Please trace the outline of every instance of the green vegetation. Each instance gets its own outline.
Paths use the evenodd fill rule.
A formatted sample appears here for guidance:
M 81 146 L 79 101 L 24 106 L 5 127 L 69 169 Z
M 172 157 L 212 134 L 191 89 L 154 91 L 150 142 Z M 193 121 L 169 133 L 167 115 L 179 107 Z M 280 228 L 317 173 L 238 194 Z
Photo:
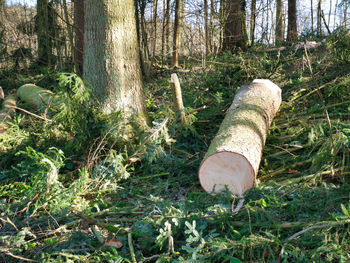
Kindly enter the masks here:
M 350 114 L 350 65 L 342 62 L 348 62 L 350 51 L 347 38 L 340 38 L 336 35 L 346 33 L 336 31 L 323 46 L 306 54 L 304 49 L 267 50 L 262 47 L 239 54 L 224 53 L 208 58 L 206 67 L 198 67 L 197 61 L 187 62 L 177 73 L 181 81 L 189 125 L 181 125 L 172 109 L 169 85 L 171 70 L 161 70 L 154 73 L 145 84 L 148 110 L 153 126 L 145 134 L 122 123 L 120 114 L 104 115 L 99 111 L 87 85 L 75 74 L 46 71 L 35 76 L 19 74 L 13 71 L 1 72 L 0 82 L 12 83 L 12 87 L 31 82 L 57 93 L 64 102 L 58 106 L 51 106 L 44 112 L 37 112 L 44 120 L 18 110 L 5 133 L 0 134 L 0 260 L 18 263 L 19 257 L 42 262 L 350 262 Z M 270 129 L 261 164 L 256 187 L 245 194 L 242 209 L 236 209 L 241 200 L 227 192 L 217 196 L 209 195 L 201 189 L 197 176 L 199 165 L 227 110 L 237 89 L 255 78 L 269 78 L 283 89 L 283 103 Z M 33 112 L 28 106 L 19 104 L 20 107 Z

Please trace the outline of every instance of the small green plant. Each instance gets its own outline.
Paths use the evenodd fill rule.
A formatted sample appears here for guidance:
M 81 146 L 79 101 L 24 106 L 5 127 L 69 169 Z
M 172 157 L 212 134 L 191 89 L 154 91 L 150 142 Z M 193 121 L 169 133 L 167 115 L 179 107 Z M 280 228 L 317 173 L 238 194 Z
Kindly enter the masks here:
M 326 43 L 327 49 L 331 52 L 333 56 L 336 60 L 341 62 L 346 63 L 350 62 L 350 34 L 348 29 L 342 26 L 334 30 L 332 34 L 328 37 Z

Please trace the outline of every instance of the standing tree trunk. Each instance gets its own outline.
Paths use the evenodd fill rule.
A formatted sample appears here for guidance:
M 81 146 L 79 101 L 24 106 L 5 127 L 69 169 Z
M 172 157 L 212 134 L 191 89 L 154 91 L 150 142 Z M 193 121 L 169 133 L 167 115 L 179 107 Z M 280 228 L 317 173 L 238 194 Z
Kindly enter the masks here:
M 322 13 L 321 15 L 322 10 L 321 6 L 322 4 L 322 0 L 320 0 L 318 1 L 317 12 L 317 33 L 318 37 L 321 37 L 322 35 Z
M 179 63 L 178 59 L 179 55 L 179 50 L 181 47 L 183 20 L 183 18 L 184 0 L 176 0 L 175 13 L 174 29 L 173 48 L 173 67 L 178 67 Z
M 75 63 L 77 67 L 78 74 L 83 75 L 83 64 L 84 42 L 84 0 L 75 0 L 74 5 L 74 13 L 75 35 Z
M 255 39 L 255 35 L 256 17 L 256 0 L 251 0 L 251 12 L 250 29 L 250 43 L 252 47 L 254 44 Z
M 288 0 L 288 24 L 287 41 L 295 41 L 298 39 L 297 24 L 296 2 L 296 0 Z
M 51 52 L 52 52 L 51 43 L 48 31 L 49 31 L 49 17 L 48 12 L 49 14 L 48 0 L 37 0 L 37 14 L 36 23 L 38 42 L 38 59 L 39 63 L 47 65 L 50 64 Z
M 125 118 L 137 115 L 143 119 L 147 119 L 147 116 L 142 85 L 138 48 L 136 27 L 134 5 L 133 0 L 121 0 L 117 1 L 109 0 L 86 0 L 84 5 L 85 11 L 85 28 L 84 41 L 85 45 L 84 60 L 84 77 L 93 87 L 94 92 L 101 104 L 101 109 L 106 113 L 121 111 Z
M 283 29 L 284 31 L 283 24 L 283 15 L 282 11 L 283 9 L 282 0 L 277 0 L 276 3 L 276 31 L 275 29 L 276 37 L 275 35 L 276 40 L 276 44 L 281 43 L 283 40 Z
M 157 37 L 157 14 L 158 4 L 158 0 L 154 0 L 153 9 L 153 41 L 153 50 L 152 48 L 153 54 L 153 59 L 155 60 L 156 51 Z
M 244 49 L 248 46 L 245 38 L 244 28 L 245 20 L 245 11 L 243 14 L 243 3 L 245 7 L 245 1 L 237 0 L 229 0 L 226 4 L 226 8 L 228 13 L 224 31 L 223 50 L 235 50 L 236 48 L 240 48 Z
M 205 55 L 207 55 L 209 54 L 210 46 L 209 32 L 208 17 L 208 0 L 204 0 L 204 14 L 205 36 Z
M 170 53 L 170 48 L 171 50 L 169 38 L 170 34 L 170 0 L 166 0 L 166 10 L 165 14 L 166 20 L 166 31 L 165 35 L 166 43 L 166 56 L 167 58 Z
M 311 28 L 312 36 L 314 36 L 314 19 L 313 4 L 313 0 L 311 0 Z
M 214 52 L 214 23 L 215 9 L 216 11 L 215 5 L 215 1 L 213 0 L 211 0 L 210 13 L 210 38 L 210 52 Z
M 347 20 L 348 6 L 348 2 L 346 1 L 344 1 L 344 20 L 343 18 L 344 27 L 347 28 Z

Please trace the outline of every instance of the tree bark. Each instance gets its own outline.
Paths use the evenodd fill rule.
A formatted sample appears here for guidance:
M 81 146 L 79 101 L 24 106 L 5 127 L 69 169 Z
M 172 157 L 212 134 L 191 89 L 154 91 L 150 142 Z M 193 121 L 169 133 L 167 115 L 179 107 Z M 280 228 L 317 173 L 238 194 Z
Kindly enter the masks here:
M 269 80 L 254 80 L 251 84 L 240 89 L 235 96 L 234 100 L 225 117 L 216 136 L 211 143 L 209 148 L 199 169 L 199 179 L 204 190 L 210 193 L 215 193 L 219 192 L 227 187 L 229 191 L 239 196 L 252 187 L 253 187 L 257 173 L 267 135 L 268 129 L 281 103 L 281 89 Z
M 182 97 L 182 93 L 180 83 L 177 75 L 175 74 L 177 73 L 173 73 L 171 76 L 171 80 L 170 84 L 171 84 L 173 98 L 174 108 L 176 114 L 179 114 L 181 123 L 184 124 L 186 123 L 184 108 Z
M 311 0 L 311 30 L 313 36 L 314 34 L 314 19 L 313 4 L 313 0 Z
M 277 0 L 276 3 L 276 28 L 275 32 L 276 34 L 275 38 L 276 40 L 276 44 L 281 43 L 283 40 L 283 12 L 282 14 L 283 7 L 282 0 Z
M 250 45 L 252 46 L 254 45 L 255 37 L 255 32 L 256 20 L 256 0 L 251 0 L 251 12 L 250 29 Z
M 208 15 L 208 0 L 204 0 L 204 14 L 205 36 L 205 55 L 208 55 L 210 51 L 210 45 L 209 32 Z
M 29 106 L 34 109 L 39 111 L 43 111 L 45 109 L 49 106 L 56 106 L 60 104 L 62 102 L 58 96 L 49 90 L 45 89 L 33 84 L 26 84 L 17 89 L 17 96 L 24 102 Z
M 223 50 L 235 50 L 236 48 L 240 48 L 244 49 L 248 46 L 245 37 L 244 29 L 245 19 L 245 11 L 243 14 L 243 4 L 245 7 L 245 1 L 237 0 L 230 0 L 226 2 L 227 15 L 227 19 L 225 25 L 224 33 Z
M 165 15 L 166 19 L 166 31 L 165 35 L 166 43 L 166 55 L 167 57 L 169 53 L 170 55 L 170 48 L 171 50 L 169 38 L 170 34 L 170 0 L 166 0 L 166 11 Z
M 178 67 L 179 63 L 178 58 L 179 60 L 179 50 L 181 47 L 182 36 L 183 18 L 183 14 L 184 0 L 176 0 L 175 13 L 174 29 L 173 48 L 173 67 Z
M 317 12 L 317 34 L 320 38 L 322 35 L 322 13 L 321 15 L 322 10 L 321 8 L 322 4 L 322 0 L 320 0 L 318 1 Z
M 85 12 L 85 28 L 84 41 L 85 45 L 84 60 L 84 78 L 91 84 L 96 95 L 100 103 L 102 110 L 106 113 L 121 111 L 126 118 L 136 115 L 147 120 L 147 116 L 141 77 L 140 62 L 139 58 L 136 28 L 134 5 L 133 0 L 122 0 L 118 1 L 108 0 L 86 0 L 84 4 Z
M 84 42 L 84 0 L 75 0 L 74 5 L 74 12 L 75 34 L 75 63 L 77 66 L 77 70 L 79 75 L 82 76 L 83 74 L 83 64 Z
M 211 0 L 210 11 L 210 38 L 210 52 L 214 52 L 214 23 L 215 9 L 216 11 L 215 5 L 215 1 L 213 0 Z
M 156 53 L 157 35 L 157 14 L 158 4 L 158 0 L 154 0 L 153 7 L 153 43 L 152 41 L 153 45 L 152 51 L 153 53 L 153 59 L 155 59 Z
M 37 0 L 37 12 L 36 25 L 37 29 L 38 47 L 38 59 L 39 63 L 46 64 L 50 64 L 51 51 L 52 49 L 50 41 L 50 37 L 48 32 L 49 28 L 48 13 L 48 0 Z
M 297 24 L 297 19 L 296 4 L 296 0 L 288 0 L 288 25 L 287 40 L 290 41 L 295 41 L 298 39 Z

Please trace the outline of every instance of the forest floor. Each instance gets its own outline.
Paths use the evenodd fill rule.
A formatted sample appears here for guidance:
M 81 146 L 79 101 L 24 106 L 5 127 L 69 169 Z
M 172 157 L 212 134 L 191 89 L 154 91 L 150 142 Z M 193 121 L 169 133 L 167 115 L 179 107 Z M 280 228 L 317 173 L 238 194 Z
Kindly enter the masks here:
M 148 110 L 153 127 L 148 133 L 126 133 L 123 124 L 115 121 L 121 116 L 104 116 L 94 110 L 87 110 L 83 98 L 85 93 L 76 76 L 55 73 L 45 72 L 34 76 L 15 77 L 7 72 L 0 73 L 4 88 L 9 82 L 13 86 L 30 82 L 51 89 L 70 99 L 71 107 L 62 108 L 53 113 L 41 112 L 46 121 L 18 111 L 5 133 L 0 133 L 0 262 L 123 262 L 350 262 L 350 186 L 349 182 L 350 160 L 350 64 L 336 57 L 329 48 L 322 46 L 314 50 L 294 49 L 267 51 L 262 47 L 235 55 L 228 53 L 208 58 L 204 66 L 198 61 L 186 61 L 179 70 L 155 69 L 145 83 Z M 197 173 L 203 157 L 239 87 L 256 78 L 268 78 L 281 87 L 283 99 L 280 109 L 270 128 L 255 187 L 245 193 L 243 206 L 237 211 L 237 207 L 242 201 L 228 192 L 213 196 L 201 190 Z M 189 124 L 180 125 L 171 108 L 170 75 L 175 72 L 179 75 Z

